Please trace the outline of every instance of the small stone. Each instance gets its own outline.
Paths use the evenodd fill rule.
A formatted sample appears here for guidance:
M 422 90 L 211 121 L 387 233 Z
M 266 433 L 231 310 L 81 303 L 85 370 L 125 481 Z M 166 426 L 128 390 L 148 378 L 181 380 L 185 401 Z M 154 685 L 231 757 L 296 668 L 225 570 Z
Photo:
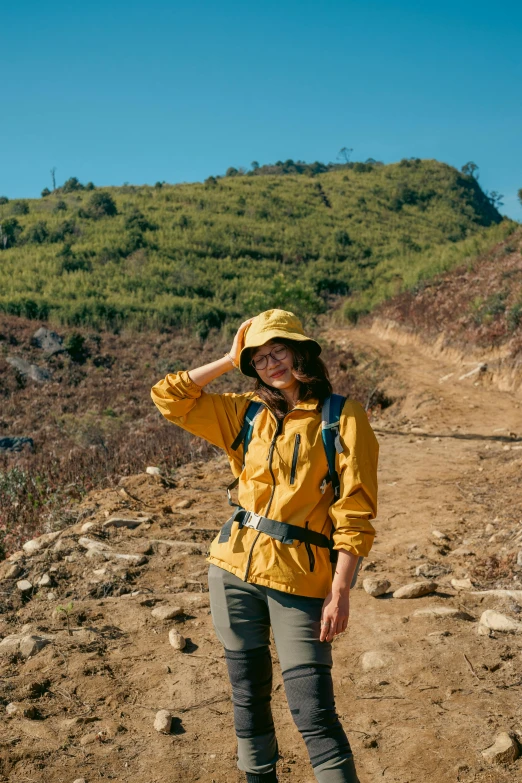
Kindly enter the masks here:
M 42 545 L 38 538 L 27 541 L 24 543 L 22 547 L 24 551 L 27 555 L 31 556 L 41 549 Z
M 424 563 L 416 567 L 415 572 L 416 576 L 420 576 L 429 579 L 433 578 L 438 577 L 446 573 L 448 573 L 448 569 L 441 565 L 437 564 Z
M 522 566 L 522 550 L 519 550 L 517 554 L 517 560 L 516 562 L 518 566 Z
M 468 557 L 475 556 L 476 552 L 467 546 L 462 546 L 452 550 L 449 554 L 449 556 L 453 556 Z
M 501 632 L 509 632 L 522 633 L 522 623 L 516 622 L 510 618 L 503 614 L 494 610 L 485 610 L 480 617 L 479 624 L 484 627 L 491 630 Z
M 5 578 L 11 579 L 17 577 L 21 574 L 23 569 L 17 564 L 16 563 L 11 565 L 10 565 L 6 572 Z
M 50 643 L 50 640 L 46 638 L 33 635 L 28 635 L 21 638 L 19 649 L 24 658 L 28 658 L 33 656 Z
M 167 710 L 161 710 L 156 713 L 154 724 L 154 729 L 160 733 L 169 734 L 171 730 L 172 722 L 172 717 L 171 713 Z
M 170 581 L 170 585 L 172 588 L 181 589 L 185 589 L 187 586 L 187 582 L 185 578 L 181 577 L 173 577 Z
M 21 580 L 17 582 L 17 587 L 20 592 L 25 593 L 30 592 L 33 588 L 33 587 L 32 583 L 27 580 Z
M 75 783 L 86 783 L 86 779 L 84 778 L 79 778 L 72 782 Z
M 391 583 L 387 579 L 376 577 L 368 577 L 363 580 L 362 584 L 364 589 L 369 595 L 373 597 L 377 597 L 384 594 L 389 590 Z
M 460 590 L 472 590 L 473 586 L 470 578 L 464 578 L 462 579 L 452 579 L 451 584 L 455 589 Z
M 159 606 L 153 609 L 151 613 L 155 619 L 163 620 L 163 621 L 172 619 L 183 614 L 183 609 L 179 606 L 174 606 L 162 605 L 164 606 Z
M 514 738 L 508 732 L 503 732 L 498 734 L 493 745 L 482 751 L 482 755 L 487 762 L 497 764 L 508 764 L 513 762 L 519 757 L 520 753 L 518 745 Z
M 442 541 L 449 541 L 450 539 L 448 535 L 438 530 L 431 530 L 431 535 L 435 538 Z
M 136 541 L 138 542 L 133 543 L 133 547 L 134 547 L 137 553 L 144 555 L 149 555 L 153 552 L 151 544 L 148 540 Z
M 486 534 L 490 534 L 494 532 L 496 530 L 495 526 L 490 523 L 489 523 L 485 526 L 485 530 L 484 528 Z
M 133 565 L 138 566 L 143 565 L 147 563 L 147 559 L 144 555 L 136 554 L 131 554 L 115 553 L 111 555 L 111 558 L 118 560 L 125 561 Z
M 443 618 L 463 620 L 467 620 L 469 621 L 474 620 L 473 616 L 459 609 L 451 607 L 437 606 L 439 607 L 434 607 L 416 610 L 413 614 L 413 616 L 423 616 L 437 618 Z
M 361 657 L 361 664 L 364 671 L 370 671 L 376 669 L 386 668 L 392 661 L 392 657 L 388 654 L 375 651 L 366 651 Z
M 134 529 L 143 523 L 150 522 L 151 516 L 135 517 L 111 516 L 103 522 L 102 526 L 103 528 L 110 527 Z
M 157 467 L 152 466 L 148 466 L 146 469 L 146 473 L 150 475 L 161 475 L 161 470 Z
M 8 715 L 12 715 L 16 713 L 19 709 L 17 704 L 13 702 L 12 702 L 6 705 L 6 711 Z
M 90 521 L 85 523 L 81 526 L 80 531 L 82 533 L 86 533 L 93 529 L 97 527 L 97 523 L 93 522 L 94 521 Z
M 23 716 L 31 720 L 38 720 L 41 716 L 39 711 L 37 707 L 33 706 L 31 706 L 23 710 Z
M 80 744 L 81 746 L 85 746 L 89 744 L 91 744 L 97 741 L 99 736 L 97 732 L 92 732 L 94 733 L 89 733 L 83 736 L 80 740 Z
M 421 597 L 428 594 L 435 592 L 438 586 L 436 582 L 430 581 L 419 581 L 421 582 L 410 583 L 399 588 L 393 592 L 393 598 L 405 599 Z
M 47 593 L 47 600 L 52 601 L 56 600 L 56 594 L 51 591 Z
M 172 647 L 177 650 L 183 650 L 186 645 L 186 639 L 174 628 L 169 631 L 169 641 Z
M 49 574 L 47 573 L 46 573 L 42 575 L 42 577 L 38 580 L 37 585 L 40 587 L 47 587 L 51 585 L 52 580 Z
M 111 547 L 107 544 L 101 541 L 96 540 L 85 537 L 79 537 L 78 544 L 82 547 L 88 550 L 96 550 L 101 552 L 110 551 Z
M 184 499 L 177 503 L 175 507 L 181 509 L 186 509 L 190 508 L 194 501 L 191 499 Z

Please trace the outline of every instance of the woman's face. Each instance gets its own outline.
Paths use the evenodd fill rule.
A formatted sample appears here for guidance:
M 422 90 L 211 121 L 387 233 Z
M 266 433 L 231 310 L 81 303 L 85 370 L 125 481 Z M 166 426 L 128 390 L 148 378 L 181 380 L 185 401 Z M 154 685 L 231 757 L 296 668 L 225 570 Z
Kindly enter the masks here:
M 256 371 L 261 379 L 265 384 L 278 389 L 287 389 L 293 386 L 298 382 L 293 373 L 293 355 L 290 348 L 277 340 L 270 340 L 258 348 L 255 349 L 252 354 L 252 361 L 257 362 L 261 361 L 261 367 L 255 367 Z M 262 367 L 266 361 L 266 367 Z

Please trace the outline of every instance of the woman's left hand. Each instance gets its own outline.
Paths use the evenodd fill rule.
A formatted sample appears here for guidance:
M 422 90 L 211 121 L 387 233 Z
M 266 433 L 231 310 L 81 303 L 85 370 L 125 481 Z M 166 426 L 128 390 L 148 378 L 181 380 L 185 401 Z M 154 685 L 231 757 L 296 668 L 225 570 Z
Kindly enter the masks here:
M 331 642 L 335 635 L 339 634 L 346 630 L 349 617 L 349 589 L 342 592 L 335 592 L 331 591 L 325 599 L 322 611 L 320 641 L 326 641 Z

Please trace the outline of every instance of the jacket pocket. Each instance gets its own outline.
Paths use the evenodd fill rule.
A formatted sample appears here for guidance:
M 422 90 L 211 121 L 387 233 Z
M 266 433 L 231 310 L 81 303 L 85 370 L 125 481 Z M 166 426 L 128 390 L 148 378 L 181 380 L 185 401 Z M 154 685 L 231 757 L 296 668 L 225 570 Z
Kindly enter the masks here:
M 294 484 L 295 480 L 296 471 L 298 458 L 299 449 L 301 437 L 299 433 L 295 437 L 294 448 L 291 466 L 290 484 Z

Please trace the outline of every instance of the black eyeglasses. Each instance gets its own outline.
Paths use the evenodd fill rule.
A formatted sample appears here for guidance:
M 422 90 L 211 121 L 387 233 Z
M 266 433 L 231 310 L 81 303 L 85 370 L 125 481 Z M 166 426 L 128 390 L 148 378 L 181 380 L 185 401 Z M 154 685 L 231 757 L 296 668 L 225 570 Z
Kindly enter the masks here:
M 286 358 L 288 351 L 287 345 L 278 345 L 273 348 L 271 352 L 252 359 L 250 363 L 256 371 L 265 369 L 268 364 L 268 357 L 272 357 L 276 361 L 280 361 Z

